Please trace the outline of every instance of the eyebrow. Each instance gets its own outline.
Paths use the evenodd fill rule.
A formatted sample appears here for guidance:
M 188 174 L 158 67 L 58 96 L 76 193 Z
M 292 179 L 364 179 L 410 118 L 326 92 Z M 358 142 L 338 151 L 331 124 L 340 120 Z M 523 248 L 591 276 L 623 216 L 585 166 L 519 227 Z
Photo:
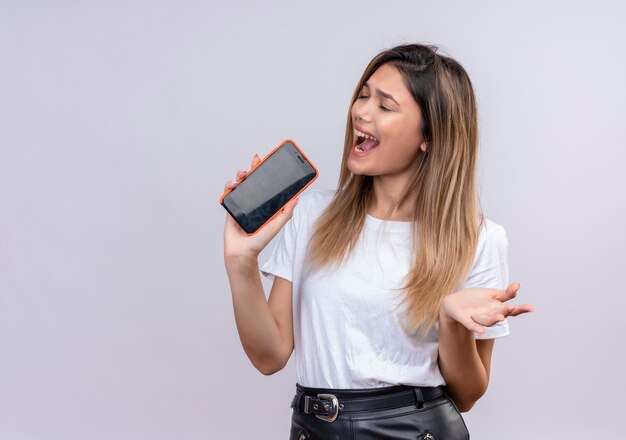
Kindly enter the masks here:
M 393 96 L 379 89 L 375 89 L 378 93 L 387 98 L 392 100 L 394 102 L 399 106 L 401 105 L 393 98 Z M 369 90 L 369 86 L 366 81 L 363 85 L 363 86 L 368 88 Z

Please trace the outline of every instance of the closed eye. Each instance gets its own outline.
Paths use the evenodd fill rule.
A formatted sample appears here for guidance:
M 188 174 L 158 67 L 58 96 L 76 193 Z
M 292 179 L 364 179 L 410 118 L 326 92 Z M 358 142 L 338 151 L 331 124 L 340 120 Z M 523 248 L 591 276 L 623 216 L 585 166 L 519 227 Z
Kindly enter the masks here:
M 388 112 L 392 111 L 391 110 L 385 107 L 381 104 L 380 106 L 379 104 L 379 108 L 384 111 Z M 357 98 L 357 99 L 368 98 L 368 96 L 360 95 Z

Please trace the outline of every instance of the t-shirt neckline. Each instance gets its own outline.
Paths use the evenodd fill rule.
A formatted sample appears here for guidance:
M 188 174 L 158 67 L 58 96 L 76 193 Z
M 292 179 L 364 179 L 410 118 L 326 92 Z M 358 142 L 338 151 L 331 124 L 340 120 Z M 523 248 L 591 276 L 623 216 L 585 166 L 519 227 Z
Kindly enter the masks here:
M 365 225 L 368 227 L 374 229 L 378 229 L 384 226 L 385 230 L 394 231 L 399 231 L 403 232 L 410 231 L 410 227 L 413 222 L 409 221 L 399 221 L 385 220 L 377 218 L 368 213 L 366 214 Z

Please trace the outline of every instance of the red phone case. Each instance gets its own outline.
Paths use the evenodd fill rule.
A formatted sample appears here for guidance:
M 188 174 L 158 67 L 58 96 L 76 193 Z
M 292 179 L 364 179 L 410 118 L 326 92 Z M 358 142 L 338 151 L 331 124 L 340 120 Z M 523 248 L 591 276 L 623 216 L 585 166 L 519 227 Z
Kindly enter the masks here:
M 309 182 L 297 193 L 290 199 L 271 217 L 254 232 L 250 233 L 246 233 L 247 236 L 251 236 L 259 232 L 264 227 L 281 212 L 285 205 L 295 198 L 307 188 L 311 184 L 316 180 L 319 174 L 318 170 L 296 143 L 294 140 L 288 138 L 283 141 L 269 153 L 255 166 L 251 169 L 246 177 L 237 180 L 238 184 L 247 178 L 257 168 L 277 150 L 287 142 L 291 142 L 307 161 L 315 171 L 315 177 Z M 219 202 L 222 204 L 224 197 L 235 188 L 230 188 L 225 191 L 220 198 Z

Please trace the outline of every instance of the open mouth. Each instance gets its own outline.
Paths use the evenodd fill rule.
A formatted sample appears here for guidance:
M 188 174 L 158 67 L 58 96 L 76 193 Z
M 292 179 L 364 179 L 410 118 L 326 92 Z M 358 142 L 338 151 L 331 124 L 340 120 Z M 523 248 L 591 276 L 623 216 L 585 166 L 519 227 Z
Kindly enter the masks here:
M 356 151 L 361 152 L 365 152 L 370 151 L 375 148 L 379 145 L 379 140 L 374 137 L 358 131 L 359 130 L 355 130 L 354 134 L 355 138 L 355 143 L 354 147 Z

